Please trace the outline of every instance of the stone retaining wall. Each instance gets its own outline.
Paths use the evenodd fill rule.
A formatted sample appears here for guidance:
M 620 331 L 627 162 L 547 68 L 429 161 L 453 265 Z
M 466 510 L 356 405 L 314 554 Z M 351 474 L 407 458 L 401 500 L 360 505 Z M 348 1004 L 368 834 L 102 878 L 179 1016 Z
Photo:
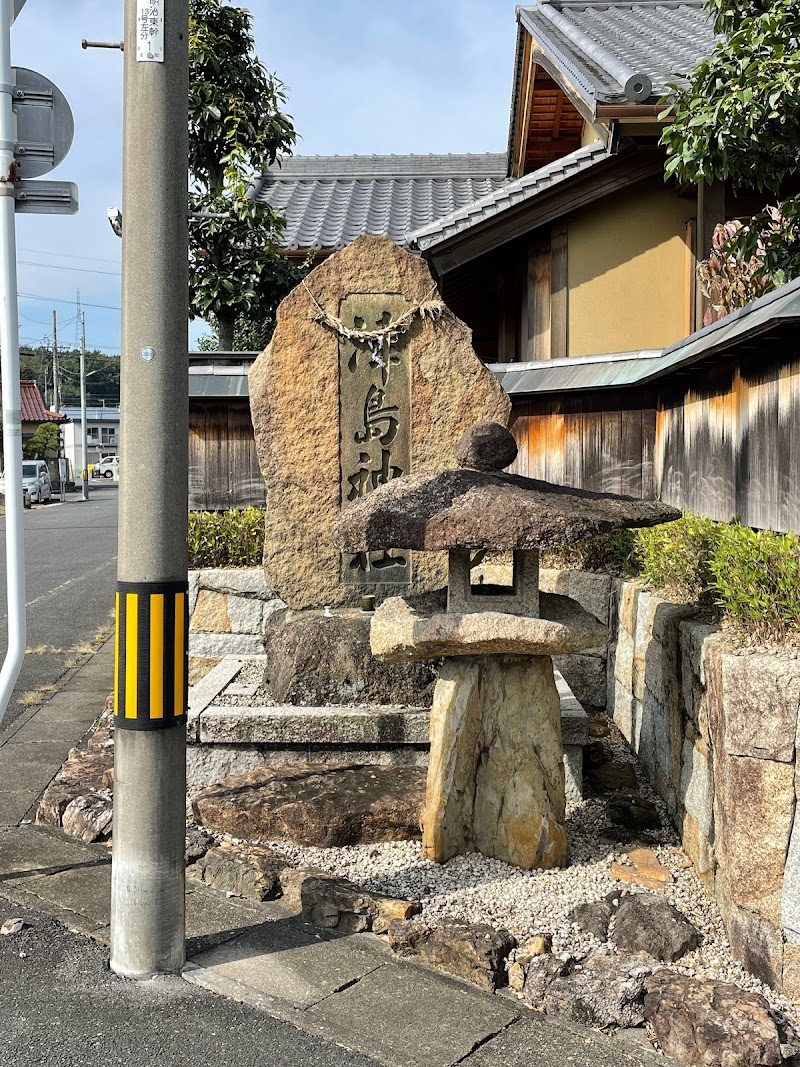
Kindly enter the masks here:
M 202 569 L 189 572 L 189 605 L 190 619 L 189 654 L 191 658 L 220 659 L 226 656 L 250 656 L 264 654 L 263 638 L 266 621 L 270 615 L 286 606 L 268 587 L 261 568 L 239 569 Z
M 189 600 L 190 618 L 190 680 L 187 765 L 188 786 L 207 786 L 231 775 L 247 773 L 261 766 L 301 762 L 323 763 L 346 762 L 402 766 L 427 765 L 429 708 L 363 707 L 246 706 L 225 708 L 214 703 L 221 693 L 247 697 L 245 690 L 231 684 L 244 662 L 264 657 L 264 633 L 268 617 L 287 606 L 268 588 L 261 568 L 242 569 L 204 569 L 190 572 Z M 561 710 L 567 797 L 576 801 L 582 796 L 583 748 L 588 742 L 588 718 L 566 681 L 557 673 Z M 566 575 L 567 585 L 558 585 L 560 572 L 552 572 L 554 585 L 607 616 L 611 579 L 596 575 Z M 604 682 L 606 660 L 594 655 L 561 657 L 556 663 L 580 679 L 581 659 L 592 660 L 590 674 L 597 697 L 596 662 L 601 663 Z
M 718 630 L 697 619 L 697 608 L 662 600 L 636 582 L 616 582 L 613 627 L 616 639 L 609 656 L 609 709 L 662 799 L 706 888 L 718 900 L 734 954 L 750 971 L 796 1001 L 800 1000 L 800 817 L 797 803 L 800 781 L 797 762 L 800 661 L 792 656 L 736 651 Z
M 540 571 L 540 589 L 545 592 L 568 595 L 607 626 L 611 622 L 612 579 L 606 574 L 543 568 Z M 607 650 L 603 647 L 582 653 L 554 657 L 554 664 L 563 676 L 576 698 L 581 704 L 603 709 L 607 702 Z

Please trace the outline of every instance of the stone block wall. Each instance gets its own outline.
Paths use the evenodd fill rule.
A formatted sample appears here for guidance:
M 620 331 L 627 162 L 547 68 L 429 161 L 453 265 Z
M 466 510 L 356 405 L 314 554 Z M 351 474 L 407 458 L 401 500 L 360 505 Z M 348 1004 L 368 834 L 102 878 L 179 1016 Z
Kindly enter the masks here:
M 615 721 L 635 751 L 651 783 L 662 798 L 703 883 L 719 904 L 734 954 L 753 973 L 794 1000 L 800 1002 L 800 818 L 797 801 L 800 789 L 797 759 L 800 694 L 800 662 L 791 652 L 781 655 L 735 650 L 719 631 L 697 619 L 697 609 L 663 600 L 633 581 L 615 584 L 614 641 L 609 653 L 609 706 Z
M 541 568 L 540 573 L 540 590 L 570 596 L 605 625 L 609 626 L 612 597 L 612 579 L 604 574 L 557 569 Z M 582 653 L 554 657 L 554 664 L 563 676 L 578 701 L 582 704 L 602 709 L 607 705 L 607 651 L 604 647 Z
M 286 606 L 268 587 L 261 568 L 203 569 L 189 572 L 189 607 L 190 619 L 189 652 L 191 658 L 219 659 L 230 655 L 251 656 L 264 654 L 263 638 L 266 620 L 270 615 Z

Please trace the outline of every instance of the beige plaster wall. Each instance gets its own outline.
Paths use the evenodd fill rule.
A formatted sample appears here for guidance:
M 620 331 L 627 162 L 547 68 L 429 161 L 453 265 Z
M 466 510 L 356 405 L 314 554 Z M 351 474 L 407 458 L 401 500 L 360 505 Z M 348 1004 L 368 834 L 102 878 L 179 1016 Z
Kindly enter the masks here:
M 598 131 L 595 126 L 587 122 L 584 122 L 581 133 L 581 147 L 585 147 L 600 140 L 600 137 Z
M 664 347 L 682 339 L 688 332 L 689 303 L 686 223 L 694 212 L 694 200 L 678 198 L 657 175 L 576 213 L 569 221 L 568 244 L 569 330 L 568 354 L 576 356 Z

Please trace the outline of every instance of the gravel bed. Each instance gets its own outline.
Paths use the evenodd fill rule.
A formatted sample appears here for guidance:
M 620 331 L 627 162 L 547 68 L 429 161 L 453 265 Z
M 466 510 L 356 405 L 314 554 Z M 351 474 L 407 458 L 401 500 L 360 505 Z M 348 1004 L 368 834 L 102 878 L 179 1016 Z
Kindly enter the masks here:
M 667 817 L 665 805 L 649 787 L 622 736 L 614 727 L 603 743 L 614 751 L 614 758 L 634 763 L 642 793 L 656 805 L 661 816 L 661 828 L 638 835 L 635 844 L 651 848 L 673 875 L 673 882 L 659 890 L 647 890 L 611 879 L 611 862 L 627 862 L 625 852 L 634 842 L 621 841 L 606 817 L 606 799 L 590 798 L 572 806 L 567 815 L 572 864 L 566 869 L 525 872 L 475 853 L 457 857 L 440 866 L 421 857 L 419 842 L 393 842 L 328 849 L 297 846 L 285 840 L 274 844 L 299 865 L 316 866 L 360 884 L 368 890 L 423 902 L 422 918 L 428 921 L 454 919 L 508 928 L 522 944 L 537 934 L 548 932 L 553 936 L 553 952 L 580 956 L 600 943 L 568 921 L 567 915 L 577 904 L 597 901 L 610 893 L 655 892 L 685 914 L 703 934 L 702 945 L 673 964 L 657 964 L 690 976 L 730 982 L 761 995 L 796 1026 L 800 1026 L 800 1011 L 748 972 L 732 957 L 717 904 L 705 892 Z

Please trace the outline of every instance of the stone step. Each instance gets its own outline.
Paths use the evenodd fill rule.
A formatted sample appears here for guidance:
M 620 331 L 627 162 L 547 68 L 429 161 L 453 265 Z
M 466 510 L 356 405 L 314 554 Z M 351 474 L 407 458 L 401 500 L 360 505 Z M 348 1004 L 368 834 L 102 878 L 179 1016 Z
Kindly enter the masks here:
M 390 766 L 426 766 L 428 757 L 430 712 L 428 708 L 381 705 L 315 707 L 287 705 L 253 707 L 212 704 L 189 720 L 188 731 L 187 770 L 189 786 L 208 786 L 224 778 L 270 765 L 300 763 L 329 764 L 342 762 Z M 588 717 L 562 677 L 555 671 L 560 700 L 567 796 L 575 800 L 582 796 L 583 746 L 588 743 Z
M 359 707 L 301 707 L 297 706 L 225 707 L 211 705 L 199 717 L 199 743 L 226 744 L 265 744 L 276 745 L 301 744 L 428 745 L 429 709 L 378 705 Z
M 373 705 L 359 707 L 307 707 L 290 705 L 251 707 L 223 707 L 212 704 L 199 715 L 199 743 L 252 745 L 321 744 L 427 745 L 429 740 L 429 709 Z M 562 737 L 565 746 L 583 745 L 588 742 L 588 720 L 586 714 L 560 676 L 558 681 L 562 710 Z

